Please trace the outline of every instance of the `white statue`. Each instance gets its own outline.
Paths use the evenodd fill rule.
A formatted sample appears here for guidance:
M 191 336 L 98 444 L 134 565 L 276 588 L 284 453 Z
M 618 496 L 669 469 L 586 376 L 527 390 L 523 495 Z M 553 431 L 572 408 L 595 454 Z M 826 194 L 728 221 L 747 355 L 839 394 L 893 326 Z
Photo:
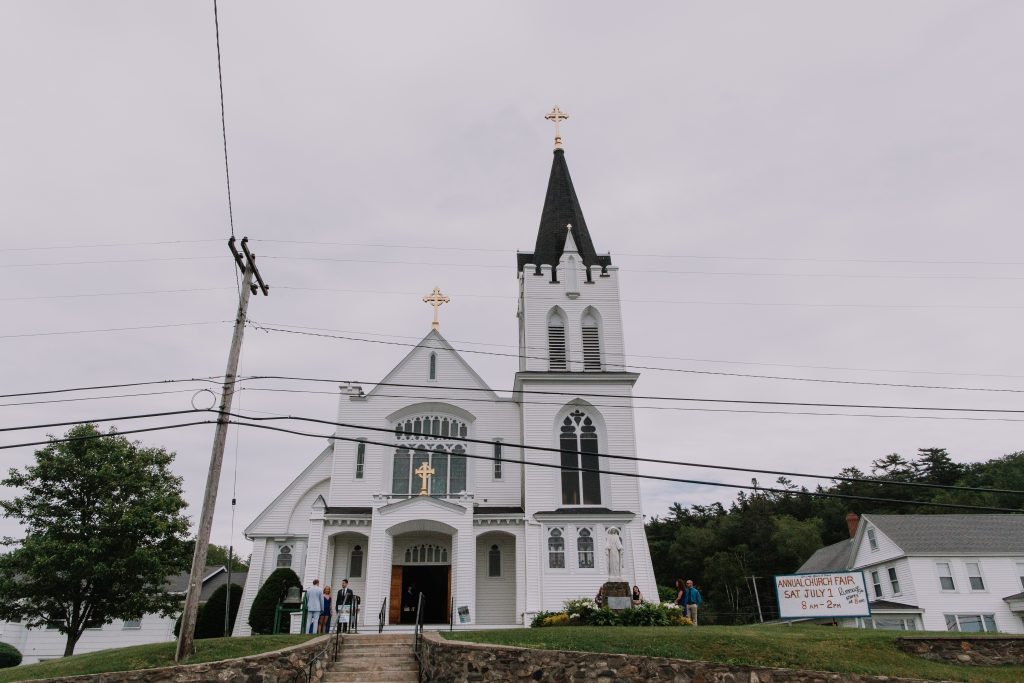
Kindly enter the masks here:
M 608 530 L 606 542 L 608 561 L 608 574 L 610 578 L 613 577 L 621 578 L 622 574 L 623 556 L 624 547 L 620 535 L 619 528 L 612 527 Z

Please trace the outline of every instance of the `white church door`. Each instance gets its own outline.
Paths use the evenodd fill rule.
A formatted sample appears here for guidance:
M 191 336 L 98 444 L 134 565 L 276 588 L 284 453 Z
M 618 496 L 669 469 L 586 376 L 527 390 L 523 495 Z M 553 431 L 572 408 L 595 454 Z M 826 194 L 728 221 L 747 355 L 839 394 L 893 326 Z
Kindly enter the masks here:
M 345 532 L 331 535 L 328 545 L 329 571 L 324 578 L 325 584 L 332 586 L 332 593 L 337 594 L 343 579 L 349 579 L 349 587 L 361 601 L 361 607 L 365 608 L 367 564 L 369 546 L 368 537 L 360 533 Z
M 433 532 L 412 532 L 394 537 L 394 553 L 389 595 L 389 624 L 415 624 L 417 601 L 420 593 L 424 594 L 424 605 L 423 624 L 449 624 L 451 619 L 452 549 L 452 536 Z
M 486 625 L 510 625 L 516 623 L 516 537 L 510 533 L 499 531 L 491 531 L 478 536 L 476 540 L 476 600 L 477 608 L 476 623 Z

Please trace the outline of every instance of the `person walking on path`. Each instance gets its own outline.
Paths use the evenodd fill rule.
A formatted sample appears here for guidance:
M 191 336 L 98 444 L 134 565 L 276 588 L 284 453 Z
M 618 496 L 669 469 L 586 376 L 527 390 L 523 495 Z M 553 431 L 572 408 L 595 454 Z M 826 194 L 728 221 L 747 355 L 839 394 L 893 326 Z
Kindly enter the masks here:
M 324 599 L 324 595 L 322 590 L 319 585 L 319 579 L 314 579 L 311 586 L 306 592 L 307 624 L 306 630 L 308 634 L 314 634 L 319 624 L 319 618 L 323 609 Z
M 695 627 L 698 623 L 698 609 L 702 602 L 702 598 L 699 590 L 695 588 L 692 580 L 687 580 L 685 584 L 685 588 L 683 592 L 683 606 L 687 616 L 692 622 Z

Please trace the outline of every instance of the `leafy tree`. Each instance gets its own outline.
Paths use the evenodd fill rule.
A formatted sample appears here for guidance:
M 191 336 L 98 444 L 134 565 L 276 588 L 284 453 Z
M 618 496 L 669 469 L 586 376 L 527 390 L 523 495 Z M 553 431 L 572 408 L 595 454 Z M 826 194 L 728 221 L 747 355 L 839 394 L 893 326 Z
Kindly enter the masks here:
M 275 608 L 291 586 L 301 587 L 301 581 L 291 568 L 279 568 L 268 576 L 266 580 L 255 596 L 248 620 L 254 634 L 273 634 Z
M 228 567 L 228 547 L 214 544 L 209 544 L 206 565 L 211 566 L 222 565 Z M 241 560 L 236 554 L 232 553 L 231 562 L 231 570 L 244 572 L 248 571 L 248 563 Z
M 0 669 L 5 668 L 14 667 L 20 665 L 22 661 L 22 654 L 13 646 L 6 643 L 0 642 Z
M 793 567 L 797 567 L 805 561 L 817 550 L 822 547 L 821 538 L 821 532 L 822 524 L 820 519 L 813 517 L 802 521 L 788 515 L 781 515 L 773 518 L 775 529 L 772 535 L 772 541 L 777 551 L 777 556 L 780 561 L 787 562 Z
M 169 615 L 178 609 L 178 598 L 167 593 L 166 577 L 189 569 L 191 555 L 181 480 L 169 470 L 175 456 L 162 448 L 144 447 L 117 434 L 113 428 L 105 436 L 91 423 L 70 428 L 65 443 L 54 440 L 35 453 L 36 462 L 22 471 L 12 469 L 0 484 L 22 490 L 22 496 L 0 501 L 0 512 L 21 522 L 25 536 L 20 539 L 5 537 L 0 543 L 14 549 L 0 557 L 0 619 L 25 623 L 29 627 L 55 626 L 66 638 L 64 656 L 71 655 L 85 628 L 110 623 L 115 619 L 136 619 L 149 612 Z
M 918 450 L 919 455 L 912 465 L 919 480 L 924 482 L 948 485 L 954 484 L 965 473 L 965 467 L 961 464 L 955 463 L 944 448 L 923 448 Z

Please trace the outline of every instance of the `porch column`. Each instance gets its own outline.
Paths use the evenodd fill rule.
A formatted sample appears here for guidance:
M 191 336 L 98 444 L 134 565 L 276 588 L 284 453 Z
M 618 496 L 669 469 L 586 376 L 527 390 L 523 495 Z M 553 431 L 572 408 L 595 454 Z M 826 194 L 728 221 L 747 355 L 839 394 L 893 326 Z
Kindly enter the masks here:
M 385 529 L 383 523 L 374 520 L 369 531 L 368 547 L 364 557 L 364 576 L 366 576 L 366 584 L 364 602 L 361 606 L 362 614 L 361 624 L 368 626 L 375 624 L 383 600 L 389 597 L 392 568 L 393 538 Z M 387 624 L 387 615 L 384 616 Z
M 526 576 L 527 572 L 527 562 L 525 525 L 515 527 L 515 564 L 516 570 L 515 607 L 516 623 L 524 623 L 523 614 L 527 610 L 526 602 L 527 582 Z

